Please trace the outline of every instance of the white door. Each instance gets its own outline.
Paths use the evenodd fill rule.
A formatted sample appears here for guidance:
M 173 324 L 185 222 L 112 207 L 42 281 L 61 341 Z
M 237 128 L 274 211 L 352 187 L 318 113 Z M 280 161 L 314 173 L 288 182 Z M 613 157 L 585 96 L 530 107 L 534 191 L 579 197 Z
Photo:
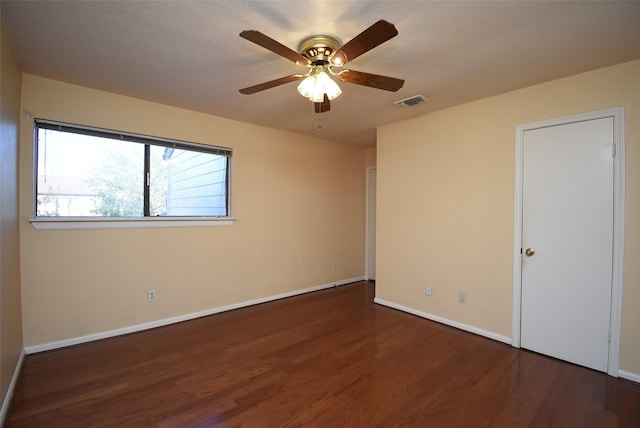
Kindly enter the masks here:
M 369 168 L 367 171 L 367 232 L 366 230 L 367 248 L 366 255 L 367 279 L 375 280 L 375 271 L 376 267 L 375 263 L 376 259 L 376 168 Z
M 613 229 L 613 118 L 609 117 L 524 131 L 523 144 L 523 234 L 521 318 L 521 347 L 601 371 L 607 372 L 612 281 Z

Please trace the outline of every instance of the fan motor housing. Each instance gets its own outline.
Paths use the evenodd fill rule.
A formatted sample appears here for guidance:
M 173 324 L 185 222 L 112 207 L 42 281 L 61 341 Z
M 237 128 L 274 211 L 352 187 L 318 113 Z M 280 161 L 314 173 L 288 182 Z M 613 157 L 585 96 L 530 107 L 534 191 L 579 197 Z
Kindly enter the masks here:
M 298 47 L 299 53 L 309 59 L 313 63 L 318 62 L 327 63 L 331 55 L 341 46 L 338 40 L 330 36 L 322 35 L 315 35 L 306 38 L 301 41 Z

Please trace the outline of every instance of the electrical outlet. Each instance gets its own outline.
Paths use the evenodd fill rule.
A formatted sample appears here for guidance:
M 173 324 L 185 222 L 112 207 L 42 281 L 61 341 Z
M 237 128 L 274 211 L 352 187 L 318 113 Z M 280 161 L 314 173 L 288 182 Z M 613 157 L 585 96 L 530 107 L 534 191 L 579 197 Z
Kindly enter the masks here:
M 425 289 L 425 293 L 427 296 L 431 296 L 432 294 L 432 286 L 426 286 Z
M 148 293 L 148 302 L 155 302 L 157 299 L 157 294 L 156 290 L 149 290 Z
M 458 302 L 462 304 L 466 304 L 467 300 L 466 293 L 462 292 L 459 292 L 458 297 Z
M 331 266 L 334 271 L 336 268 L 336 261 L 332 261 Z

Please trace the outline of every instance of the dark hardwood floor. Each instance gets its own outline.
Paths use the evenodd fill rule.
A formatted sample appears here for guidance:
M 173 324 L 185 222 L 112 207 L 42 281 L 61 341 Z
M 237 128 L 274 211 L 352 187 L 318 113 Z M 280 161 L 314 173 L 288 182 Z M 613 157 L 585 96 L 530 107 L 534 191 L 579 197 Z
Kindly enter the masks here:
M 640 427 L 640 385 L 519 349 L 372 303 L 375 289 L 372 283 L 362 282 L 220 314 L 139 333 L 30 356 L 26 358 L 6 423 L 6 427 L 237 427 L 503 427 Z

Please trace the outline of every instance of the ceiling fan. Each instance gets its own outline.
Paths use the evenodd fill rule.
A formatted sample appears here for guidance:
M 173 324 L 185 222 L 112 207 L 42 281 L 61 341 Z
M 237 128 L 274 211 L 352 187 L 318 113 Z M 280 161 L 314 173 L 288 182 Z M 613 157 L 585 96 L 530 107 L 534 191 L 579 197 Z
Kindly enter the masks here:
M 396 36 L 398 32 L 394 25 L 384 20 L 379 20 L 361 33 L 348 42 L 341 46 L 337 39 L 324 35 L 313 35 L 302 40 L 298 47 L 299 52 L 294 51 L 262 33 L 255 30 L 245 30 L 240 33 L 241 37 L 275 53 L 298 64 L 308 66 L 307 74 L 294 74 L 238 90 L 243 94 L 252 94 L 291 82 L 302 80 L 298 87 L 299 93 L 314 102 L 315 113 L 322 113 L 330 110 L 330 102 L 343 92 L 330 76 L 336 77 L 341 81 L 395 92 L 403 86 L 405 80 L 346 69 L 336 72 L 332 71 L 332 67 L 341 67 L 357 57 Z

